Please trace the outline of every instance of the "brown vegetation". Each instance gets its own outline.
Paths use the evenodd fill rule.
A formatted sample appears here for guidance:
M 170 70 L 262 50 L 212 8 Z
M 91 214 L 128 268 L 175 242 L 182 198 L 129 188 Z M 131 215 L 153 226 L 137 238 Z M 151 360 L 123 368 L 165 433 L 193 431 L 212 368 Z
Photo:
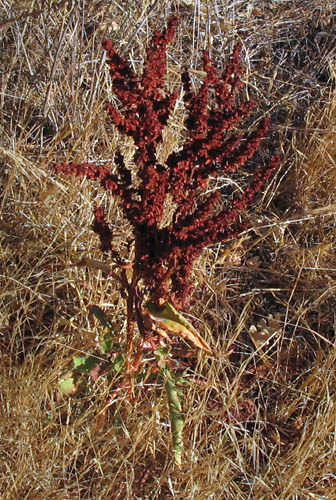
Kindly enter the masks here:
M 335 434 L 335 213 L 335 65 L 333 4 L 327 1 L 233 3 L 177 1 L 165 2 L 44 2 L 36 1 L 32 7 L 20 1 L 11 6 L 1 1 L 1 181 L 1 352 L 0 491 L 3 499 L 208 499 L 291 499 L 332 498 L 336 487 Z M 68 399 L 59 394 L 58 379 L 70 366 L 73 353 L 95 351 L 100 327 L 87 312 L 92 303 L 104 309 L 122 338 L 125 327 L 124 302 L 114 281 L 106 278 L 103 266 L 90 269 L 82 263 L 101 261 L 100 242 L 91 230 L 93 205 L 102 206 L 114 233 L 113 243 L 123 256 L 132 229 L 103 189 L 78 179 L 56 176 L 51 167 L 66 153 L 65 161 L 111 162 L 118 148 L 131 165 L 135 145 L 105 121 L 106 95 L 113 98 L 112 86 L 101 49 L 101 40 L 110 38 L 137 73 L 142 69 L 146 47 L 154 31 L 165 26 L 170 15 L 178 15 L 181 20 L 167 60 L 169 91 L 179 93 L 181 68 L 190 67 L 192 85 L 197 88 L 205 76 L 199 58 L 202 49 L 211 44 L 211 57 L 218 67 L 225 63 L 238 39 L 242 44 L 242 54 L 247 70 L 243 77 L 245 98 L 257 101 L 256 116 L 262 117 L 267 109 L 274 117 L 266 153 L 269 158 L 278 143 L 283 157 L 281 169 L 262 197 L 245 215 L 251 227 L 237 240 L 206 250 L 196 263 L 192 277 L 194 288 L 190 310 L 195 326 L 215 349 L 216 357 L 204 353 L 195 355 L 182 346 L 172 368 L 189 382 L 182 386 L 186 424 L 184 432 L 185 452 L 181 468 L 173 463 L 168 426 L 168 411 L 161 385 L 148 373 L 138 385 L 134 401 L 129 401 L 123 393 L 114 391 L 120 377 L 108 382 L 102 377 L 90 383 L 89 392 Z M 183 145 L 185 132 L 183 100 L 178 97 L 158 151 L 162 161 Z M 240 194 L 237 173 L 216 178 L 214 187 L 229 197 Z M 242 183 L 247 186 L 251 178 L 252 166 Z M 247 133 L 258 125 L 251 119 Z

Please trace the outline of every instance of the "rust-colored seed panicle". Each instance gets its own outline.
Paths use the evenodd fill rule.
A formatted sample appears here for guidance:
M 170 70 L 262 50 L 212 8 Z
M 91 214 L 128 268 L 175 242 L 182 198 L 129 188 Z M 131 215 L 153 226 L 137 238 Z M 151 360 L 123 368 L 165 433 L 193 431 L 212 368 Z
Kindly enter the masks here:
M 157 157 L 157 147 L 163 141 L 162 133 L 176 103 L 178 93 L 169 93 L 165 87 L 165 79 L 167 68 L 167 45 L 173 41 L 178 21 L 174 17 L 168 21 L 166 29 L 155 32 L 147 52 L 147 56 L 142 75 L 138 76 L 109 40 L 103 40 L 103 47 L 106 52 L 114 92 L 123 107 L 122 111 L 110 102 L 105 109 L 114 126 L 122 133 L 133 138 L 136 150 L 133 160 L 137 167 L 136 172 L 131 172 L 126 165 L 123 155 L 118 151 L 115 156 L 115 172 L 111 172 L 111 167 L 88 163 L 58 163 L 54 166 L 57 172 L 100 181 L 103 188 L 113 196 L 118 197 L 125 216 L 133 229 L 135 244 L 134 270 L 138 281 L 143 283 L 150 297 L 158 303 L 169 299 L 178 309 L 186 305 L 192 290 L 190 275 L 195 261 L 206 247 L 238 236 L 247 226 L 239 220 L 240 212 L 248 207 L 280 164 L 280 158 L 276 156 L 270 158 L 266 166 L 254 170 L 251 181 L 239 197 L 224 205 L 220 191 L 206 193 L 210 180 L 229 172 L 235 172 L 255 156 L 269 133 L 270 118 L 263 120 L 252 134 L 236 132 L 236 127 L 240 129 L 255 106 L 255 102 L 237 99 L 242 85 L 241 79 L 244 69 L 241 58 L 241 46 L 237 44 L 222 74 L 218 73 L 207 50 L 203 54 L 203 68 L 206 75 L 198 90 L 193 90 L 189 73 L 186 69 L 182 75 L 185 107 L 187 115 L 185 123 L 187 131 L 183 146 L 169 155 L 164 164 L 160 164 Z M 92 228 L 100 236 L 102 250 L 115 252 L 112 248 L 113 235 L 101 209 L 95 208 L 95 221 Z M 169 223 L 164 223 L 165 208 L 170 199 L 174 203 L 175 211 Z
M 112 244 L 113 234 L 109 227 L 108 223 L 106 222 L 104 209 L 100 207 L 94 207 L 94 218 L 95 216 L 94 222 L 92 226 L 93 231 L 99 235 L 101 243 L 101 249 L 104 253 L 112 250 Z

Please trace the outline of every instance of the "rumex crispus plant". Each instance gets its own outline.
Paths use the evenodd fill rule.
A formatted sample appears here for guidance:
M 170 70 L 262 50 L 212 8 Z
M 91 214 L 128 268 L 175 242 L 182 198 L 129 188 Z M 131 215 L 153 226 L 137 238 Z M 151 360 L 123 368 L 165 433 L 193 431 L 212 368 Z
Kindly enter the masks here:
M 114 92 L 121 104 L 121 110 L 113 104 L 108 104 L 106 110 L 112 122 L 119 131 L 133 139 L 135 147 L 133 160 L 137 171 L 131 171 L 120 151 L 115 153 L 115 167 L 93 163 L 57 163 L 54 168 L 60 173 L 82 177 L 98 181 L 107 192 L 119 199 L 124 215 L 133 229 L 130 260 L 126 262 L 113 246 L 113 235 L 102 208 L 95 207 L 93 229 L 100 237 L 102 252 L 110 252 L 115 266 L 110 272 L 119 282 L 127 303 L 127 373 L 134 371 L 140 366 L 143 347 L 149 343 L 156 348 L 153 319 L 157 321 L 167 329 L 187 338 L 211 353 L 209 347 L 178 311 L 187 305 L 192 289 L 191 272 L 195 261 L 206 247 L 226 241 L 239 235 L 247 226 L 239 220 L 240 212 L 248 207 L 279 165 L 279 157 L 271 157 L 266 167 L 254 170 L 250 184 L 232 201 L 222 200 L 221 190 L 207 190 L 210 183 L 227 172 L 234 172 L 255 156 L 269 132 L 270 118 L 265 118 L 253 132 L 248 134 L 237 130 L 249 116 L 256 103 L 238 98 L 243 83 L 241 79 L 244 69 L 240 58 L 241 47 L 237 44 L 224 71 L 219 76 L 207 51 L 203 52 L 203 68 L 206 75 L 199 89 L 194 92 L 188 70 L 182 74 L 183 98 L 187 117 L 185 121 L 185 141 L 180 149 L 169 154 L 164 164 L 159 163 L 157 149 L 163 138 L 162 134 L 179 95 L 165 91 L 166 59 L 167 46 L 173 39 L 178 19 L 174 18 L 168 21 L 167 29 L 155 33 L 148 49 L 142 76 L 138 76 L 118 53 L 110 40 L 102 41 L 107 54 Z M 134 336 L 136 326 L 139 334 L 135 355 Z M 171 216 L 165 217 L 168 208 Z

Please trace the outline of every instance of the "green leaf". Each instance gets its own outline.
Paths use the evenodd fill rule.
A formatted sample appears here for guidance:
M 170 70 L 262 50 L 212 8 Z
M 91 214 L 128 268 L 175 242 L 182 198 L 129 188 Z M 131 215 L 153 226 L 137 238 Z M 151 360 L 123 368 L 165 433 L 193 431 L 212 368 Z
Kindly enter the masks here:
M 89 373 L 95 365 L 97 365 L 99 360 L 97 360 L 97 358 L 93 356 L 73 356 L 73 362 L 74 368 L 77 372 L 81 373 L 83 372 L 87 372 Z
M 91 305 L 89 309 L 90 309 L 90 314 L 94 315 L 100 322 L 101 323 L 103 327 L 110 329 L 108 330 L 113 330 L 113 326 L 112 325 L 109 321 L 104 311 L 99 307 L 95 305 Z
M 164 308 L 160 308 L 151 302 L 147 302 L 146 307 L 152 319 L 160 323 L 165 328 L 183 338 L 192 342 L 197 347 L 207 351 L 212 354 L 212 350 L 203 338 L 199 334 L 188 320 L 169 303 L 168 302 Z
M 114 371 L 119 372 L 122 370 L 125 363 L 126 355 L 123 353 L 119 353 L 112 362 L 112 367 Z
M 159 367 L 163 372 L 163 374 L 165 369 L 166 371 L 166 358 L 168 357 L 168 353 L 166 348 L 162 347 L 158 347 L 160 348 L 155 349 L 154 353 Z
M 173 444 L 175 461 L 177 465 L 181 465 L 182 461 L 183 445 L 183 438 L 184 418 L 182 412 L 182 405 L 175 383 L 173 379 L 167 377 L 166 380 L 166 385 L 165 383 L 168 399 L 168 404 L 171 424 L 173 439 Z
M 87 359 L 87 357 L 79 356 L 73 356 L 73 363 L 74 369 L 76 369 L 83 365 Z
M 74 377 L 72 376 L 72 372 L 70 372 L 61 379 L 59 383 L 59 388 L 64 395 L 70 396 L 74 395 L 77 391 L 78 387 L 75 383 Z
M 107 332 L 104 336 L 100 343 L 100 347 L 102 351 L 104 354 L 112 352 L 114 350 L 115 344 L 114 339 L 110 332 Z
M 159 367 L 161 368 L 161 372 L 165 380 L 165 386 L 167 394 L 168 404 L 173 440 L 174 457 L 177 465 L 181 465 L 182 461 L 183 447 L 183 437 L 184 419 L 182 411 L 182 404 L 178 389 L 176 387 L 176 381 L 174 376 L 166 364 L 167 354 L 165 350 L 161 348 L 155 349 L 155 355 L 157 359 Z
M 105 334 L 100 342 L 101 349 L 104 354 L 109 353 L 119 348 L 119 343 L 116 344 L 115 340 L 115 334 L 113 328 L 113 326 L 108 319 L 104 311 L 99 307 L 93 304 L 90 308 L 90 314 L 94 315 L 100 322 L 103 327 L 108 330 Z

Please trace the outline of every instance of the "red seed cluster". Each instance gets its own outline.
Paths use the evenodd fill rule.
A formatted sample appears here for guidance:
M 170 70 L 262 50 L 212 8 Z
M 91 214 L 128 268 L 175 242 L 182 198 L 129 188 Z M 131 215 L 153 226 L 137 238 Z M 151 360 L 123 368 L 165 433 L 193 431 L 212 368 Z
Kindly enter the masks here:
M 254 171 L 253 180 L 241 195 L 223 208 L 220 191 L 205 194 L 210 180 L 244 166 L 258 151 L 269 132 L 270 121 L 267 117 L 252 134 L 237 133 L 235 127 L 241 125 L 251 112 L 255 104 L 250 101 L 237 103 L 237 94 L 242 84 L 241 77 L 244 70 L 240 56 L 241 46 L 236 47 L 222 75 L 218 74 L 207 51 L 203 55 L 203 66 L 206 76 L 198 91 L 193 91 L 188 71 L 183 72 L 182 79 L 185 105 L 187 113 L 186 126 L 187 132 L 185 142 L 181 149 L 169 155 L 164 165 L 159 164 L 156 153 L 157 147 L 162 140 L 162 134 L 177 98 L 177 94 L 170 94 L 165 91 L 166 60 L 167 46 L 173 39 L 178 19 L 174 18 L 168 22 L 167 30 L 155 33 L 147 53 L 147 57 L 142 76 L 138 77 L 125 60 L 118 53 L 110 40 L 104 40 L 103 46 L 107 54 L 114 91 L 122 105 L 122 112 L 112 103 L 106 108 L 112 122 L 121 132 L 133 138 L 136 148 L 134 159 L 138 171 L 132 173 L 126 166 L 122 153 L 117 153 L 115 159 L 117 174 L 111 173 L 109 167 L 92 164 L 59 163 L 54 167 L 61 173 L 87 177 L 93 180 L 99 180 L 102 186 L 113 195 L 119 197 L 124 213 L 134 230 L 135 248 L 134 270 L 139 281 L 144 283 L 153 300 L 170 300 L 178 307 L 182 307 L 186 302 L 191 291 L 190 275 L 194 262 L 206 247 L 236 237 L 246 226 L 238 221 L 240 211 L 247 208 L 279 165 L 280 160 L 277 156 L 270 159 L 268 166 Z M 105 219 L 104 212 L 96 208 L 94 230 L 99 234 L 103 251 L 112 250 L 112 234 Z M 170 223 L 165 225 L 163 221 L 166 205 L 172 201 L 176 207 Z
M 113 234 L 109 227 L 108 223 L 106 221 L 105 213 L 103 207 L 95 207 L 94 212 L 94 217 L 95 217 L 93 225 L 92 224 L 92 229 L 99 235 L 101 243 L 101 250 L 104 252 L 112 251 L 112 244 Z

